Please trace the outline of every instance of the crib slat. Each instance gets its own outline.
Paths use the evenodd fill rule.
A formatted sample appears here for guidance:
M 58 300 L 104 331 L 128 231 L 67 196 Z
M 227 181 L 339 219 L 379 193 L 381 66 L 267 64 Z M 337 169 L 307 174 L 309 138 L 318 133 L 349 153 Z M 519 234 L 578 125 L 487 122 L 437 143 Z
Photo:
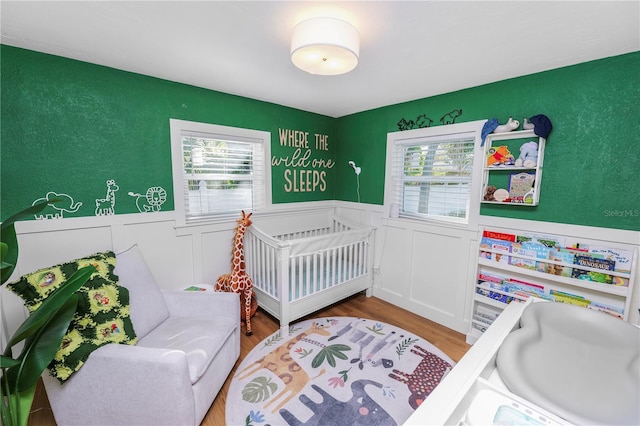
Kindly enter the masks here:
M 351 280 L 356 277 L 354 276 L 356 275 L 354 270 L 353 269 L 357 263 L 354 261 L 353 254 L 354 251 L 357 246 L 357 244 L 352 244 L 349 248 L 349 264 L 348 262 L 349 268 L 349 279 Z

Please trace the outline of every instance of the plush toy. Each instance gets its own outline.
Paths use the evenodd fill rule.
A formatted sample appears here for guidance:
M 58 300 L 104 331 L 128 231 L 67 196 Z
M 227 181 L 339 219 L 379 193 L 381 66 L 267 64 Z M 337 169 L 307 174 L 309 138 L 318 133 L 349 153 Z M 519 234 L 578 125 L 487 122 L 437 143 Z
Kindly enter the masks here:
M 502 165 L 509 165 L 514 164 L 515 159 L 513 155 L 509 151 L 508 147 L 503 145 L 504 146 L 492 147 L 488 150 L 487 157 L 487 166 Z
M 484 201 L 495 201 L 494 194 L 497 188 L 496 187 L 491 185 L 486 188 L 486 191 L 484 197 Z
M 515 130 L 520 126 L 520 122 L 517 120 L 513 120 L 513 118 L 509 117 L 508 122 L 502 125 L 498 125 L 494 130 L 493 133 L 498 133 L 509 132 Z
M 533 123 L 529 122 L 528 118 L 524 118 L 523 121 L 523 129 L 527 130 L 534 129 L 534 125 L 535 126 Z
M 520 156 L 515 162 L 515 167 L 522 167 L 533 168 L 537 165 L 538 153 L 538 147 L 537 143 L 533 141 L 530 141 L 523 144 L 520 148 Z

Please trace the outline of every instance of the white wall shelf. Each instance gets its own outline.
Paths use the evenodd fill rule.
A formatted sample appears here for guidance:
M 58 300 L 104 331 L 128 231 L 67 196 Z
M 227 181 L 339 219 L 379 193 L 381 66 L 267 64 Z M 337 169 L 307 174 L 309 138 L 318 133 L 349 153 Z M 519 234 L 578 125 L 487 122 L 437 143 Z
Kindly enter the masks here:
M 543 164 L 546 139 L 536 135 L 533 130 L 521 130 L 517 131 L 500 133 L 492 133 L 486 136 L 484 144 L 484 161 L 482 185 L 481 203 L 488 204 L 533 207 L 539 205 L 540 185 L 542 177 Z M 511 165 L 500 165 L 488 166 L 487 161 L 492 149 L 504 145 L 509 147 L 509 151 L 515 160 L 520 156 L 519 147 L 529 141 L 537 142 L 538 148 L 538 155 L 535 167 L 527 167 Z M 499 189 L 509 190 L 509 179 L 512 174 L 517 174 L 524 173 L 532 174 L 534 179 L 532 187 L 533 193 L 532 197 L 527 202 L 518 195 L 514 195 L 512 190 L 509 196 L 511 201 L 488 201 L 484 199 L 488 186 L 492 185 Z

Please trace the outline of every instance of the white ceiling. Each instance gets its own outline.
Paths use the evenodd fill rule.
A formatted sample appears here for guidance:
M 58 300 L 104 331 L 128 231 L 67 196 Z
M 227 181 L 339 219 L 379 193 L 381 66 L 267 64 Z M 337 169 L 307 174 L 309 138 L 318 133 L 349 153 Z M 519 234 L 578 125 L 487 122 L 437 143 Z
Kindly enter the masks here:
M 479 1 L 470 1 L 171 1 L 129 1 L 61 2 L 1 1 L 1 43 L 270 102 L 335 117 L 578 63 L 640 50 L 640 1 Z M 353 72 L 339 76 L 314 76 L 295 69 L 289 58 L 290 33 L 295 24 L 305 18 L 320 15 L 348 19 L 361 33 L 360 62 Z

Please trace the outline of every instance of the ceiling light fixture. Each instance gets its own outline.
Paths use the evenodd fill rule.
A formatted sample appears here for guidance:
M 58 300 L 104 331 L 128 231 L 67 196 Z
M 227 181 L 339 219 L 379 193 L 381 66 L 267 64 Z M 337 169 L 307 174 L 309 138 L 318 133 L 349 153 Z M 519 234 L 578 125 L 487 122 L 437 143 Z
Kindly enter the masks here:
M 299 23 L 293 28 L 291 43 L 291 59 L 294 65 L 300 69 L 309 73 L 319 75 L 337 75 L 346 73 L 354 69 L 358 65 L 360 43 L 358 30 L 348 22 L 339 19 L 322 17 L 324 18 L 310 18 Z

